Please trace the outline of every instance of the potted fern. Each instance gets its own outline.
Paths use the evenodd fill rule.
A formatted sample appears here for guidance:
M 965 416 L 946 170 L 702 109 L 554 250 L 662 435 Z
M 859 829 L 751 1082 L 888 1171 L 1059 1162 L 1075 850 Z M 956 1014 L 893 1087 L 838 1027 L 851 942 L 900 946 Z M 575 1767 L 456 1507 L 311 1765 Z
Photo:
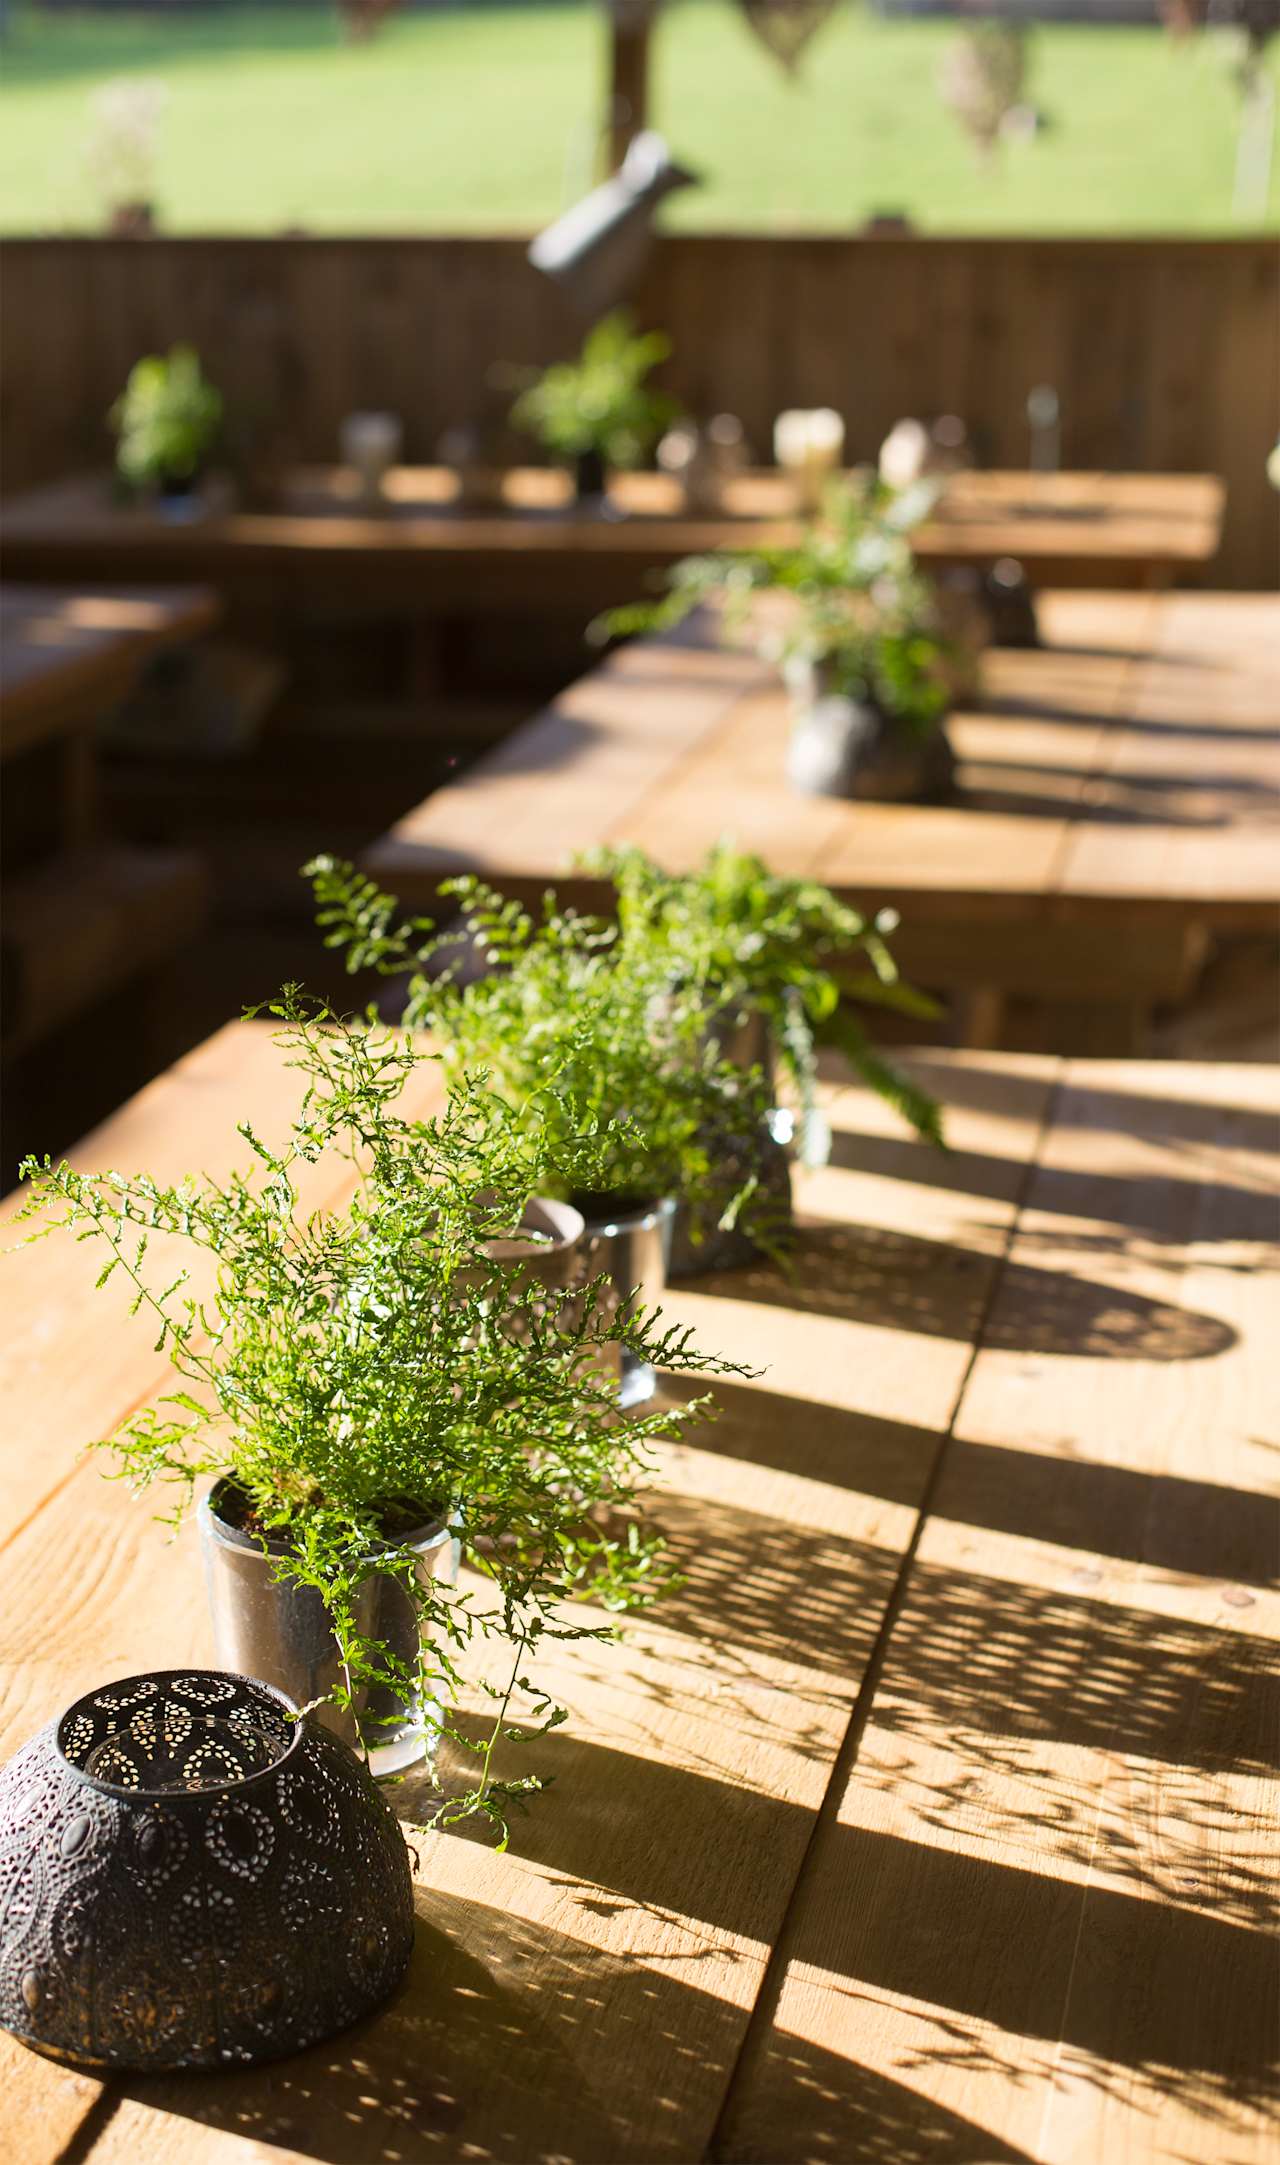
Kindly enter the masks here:
M 942 1144 L 938 1104 L 878 1051 L 858 1007 L 891 1011 L 924 1021 L 937 1017 L 937 1004 L 902 981 L 888 943 L 898 919 L 891 909 L 865 916 L 817 881 L 773 873 L 762 859 L 723 840 L 688 874 L 671 874 L 638 849 L 596 850 L 583 859 L 584 866 L 614 883 L 622 946 L 648 949 L 671 982 L 696 989 L 709 1023 L 727 1049 L 755 1060 L 779 1091 L 804 1164 L 824 1163 L 831 1139 L 815 1103 L 818 1052 L 834 1050 L 927 1141 Z
M 598 322 L 586 337 L 578 360 L 554 364 L 524 389 L 510 412 L 513 426 L 533 436 L 554 457 L 573 466 L 577 499 L 581 504 L 602 499 L 610 468 L 634 468 L 646 462 L 678 410 L 675 402 L 646 383 L 647 376 L 670 354 L 670 341 L 659 332 L 637 333 L 629 313 L 621 309 Z
M 538 918 L 472 878 L 447 881 L 441 892 L 458 900 L 466 939 L 487 957 L 489 973 L 464 985 L 456 969 L 457 928 L 445 938 L 428 918 L 398 922 L 396 902 L 349 866 L 324 857 L 309 865 L 326 944 L 345 950 L 348 968 L 409 975 L 405 1022 L 434 1031 L 452 1074 L 483 1067 L 513 1104 L 533 1114 L 545 1139 L 550 1192 L 564 1195 L 583 1215 L 594 1251 L 625 1303 L 639 1291 L 650 1304 L 661 1297 L 677 1206 L 684 1213 L 693 1243 L 740 1225 L 768 1247 L 776 1244 L 779 1212 L 749 1150 L 770 1106 L 761 1068 L 734 1060 L 707 1031 L 703 987 L 674 977 L 664 944 L 628 935 L 622 925 L 558 909 L 552 894 Z M 636 1403 L 653 1389 L 652 1364 L 623 1349 L 623 1402 Z M 600 1152 L 589 1183 L 574 1160 L 584 1121 Z
M 177 1520 L 206 1483 L 201 1529 L 220 1658 L 281 1687 L 363 1748 L 379 1773 L 437 1754 L 443 1735 L 479 1757 L 476 1780 L 440 1803 L 437 1824 L 481 1811 L 504 1832 L 509 1803 L 537 1784 L 493 1770 L 499 1744 L 561 1718 L 536 1681 L 536 1655 L 543 1640 L 606 1635 L 572 1614 L 571 1597 L 588 1592 L 616 1609 L 645 1604 L 662 1584 L 657 1542 L 622 1522 L 655 1440 L 701 1418 L 706 1403 L 622 1414 L 599 1356 L 613 1348 L 693 1374 L 717 1368 L 646 1308 L 617 1306 L 599 1280 L 579 1286 L 568 1307 L 521 1265 L 492 1252 L 519 1223 L 544 1167 L 546 1138 L 532 1102 L 517 1117 L 486 1080 L 452 1066 L 444 1110 L 430 1121 L 408 1118 L 401 1101 L 424 1055 L 406 1036 L 350 1024 L 288 992 L 272 1009 L 304 1086 L 287 1143 L 275 1150 L 243 1126 L 255 1170 L 223 1182 L 197 1177 L 174 1184 L 28 1159 L 26 1217 L 102 1245 L 101 1286 L 123 1281 L 178 1375 L 174 1390 L 131 1416 L 102 1446 L 136 1488 L 168 1491 Z M 554 1130 L 556 1162 L 568 1182 L 601 1179 L 610 1143 L 561 1105 Z M 300 1199 L 300 1173 L 326 1157 L 360 1170 L 347 1204 L 309 1216 Z M 478 1742 L 455 1717 L 464 1653 L 496 1711 Z M 459 1555 L 481 1573 L 479 1584 L 458 1585 Z
M 122 484 L 133 494 L 152 493 L 164 507 L 179 508 L 189 503 L 219 436 L 223 414 L 222 396 L 204 376 L 198 356 L 191 346 L 175 345 L 167 355 L 146 356 L 135 364 L 109 418 L 117 439 L 116 468 Z
M 822 517 L 793 544 L 722 551 L 683 560 L 667 576 L 667 591 L 659 600 L 614 610 L 591 627 L 596 640 L 672 628 L 703 602 L 718 602 L 725 637 L 752 640 L 765 659 L 779 663 L 792 696 L 793 730 L 785 764 L 792 785 L 809 793 L 896 799 L 944 795 L 954 769 L 942 722 L 951 692 L 950 657 L 933 591 L 917 570 L 908 535 L 937 498 L 933 481 L 900 492 L 873 477 L 832 487 Z

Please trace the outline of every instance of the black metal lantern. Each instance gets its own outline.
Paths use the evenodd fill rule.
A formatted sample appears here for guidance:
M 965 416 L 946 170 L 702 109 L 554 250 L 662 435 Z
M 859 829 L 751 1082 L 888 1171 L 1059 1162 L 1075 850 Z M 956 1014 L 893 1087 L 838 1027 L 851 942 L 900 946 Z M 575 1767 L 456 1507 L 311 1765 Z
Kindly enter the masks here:
M 391 1809 L 356 1754 L 274 1689 L 239 1675 L 204 1670 L 158 1672 L 105 1686 L 77 1701 L 0 1769 L 0 2024 L 39 2050 L 83 2064 L 139 2070 L 226 2066 L 273 2058 L 330 2035 L 381 2002 L 404 1975 L 414 1938 L 412 1888 L 405 1843 Z

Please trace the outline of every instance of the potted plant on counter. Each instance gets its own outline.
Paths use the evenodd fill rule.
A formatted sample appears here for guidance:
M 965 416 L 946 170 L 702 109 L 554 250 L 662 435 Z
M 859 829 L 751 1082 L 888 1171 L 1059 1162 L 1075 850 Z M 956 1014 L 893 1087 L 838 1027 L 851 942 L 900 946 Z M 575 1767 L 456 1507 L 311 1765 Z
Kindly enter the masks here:
M 583 1215 L 597 1254 L 625 1302 L 639 1287 L 650 1303 L 662 1295 L 676 1208 L 683 1212 L 693 1244 L 740 1226 L 768 1248 L 785 1235 L 786 1215 L 761 1177 L 752 1146 L 770 1106 L 762 1069 L 730 1058 L 707 1026 L 704 987 L 674 978 L 665 945 L 629 935 L 621 925 L 560 909 L 549 895 L 538 918 L 471 878 L 447 881 L 441 894 L 458 898 L 465 937 L 487 957 L 488 973 L 464 985 L 456 971 L 457 927 L 445 938 L 427 918 L 397 922 L 397 903 L 349 866 L 323 857 L 308 867 L 327 944 L 344 950 L 350 970 L 372 967 L 389 976 L 410 972 L 404 1021 L 436 1033 L 450 1073 L 484 1068 L 514 1106 L 529 1108 L 544 1135 L 551 1192 L 565 1195 Z M 623 1352 L 623 1394 L 629 1404 L 653 1389 L 652 1366 Z M 584 1122 L 599 1143 L 600 1164 L 588 1187 L 570 1159 Z
M 536 1783 L 493 1772 L 500 1741 L 561 1718 L 536 1681 L 536 1657 L 545 1640 L 606 1635 L 565 1606 L 585 1592 L 618 1609 L 650 1601 L 662 1580 L 655 1541 L 619 1524 L 644 1472 L 651 1442 L 701 1418 L 707 1402 L 624 1414 L 599 1356 L 612 1348 L 692 1374 L 718 1367 L 644 1307 L 620 1307 L 595 1280 L 566 1307 L 523 1263 L 497 1254 L 542 1181 L 547 1142 L 534 1091 L 517 1117 L 485 1080 L 451 1066 L 443 1110 L 431 1120 L 409 1118 L 402 1100 L 424 1057 L 408 1037 L 346 1023 L 288 993 L 275 1006 L 287 1057 L 306 1082 L 287 1142 L 275 1149 L 243 1125 L 253 1169 L 220 1182 L 203 1176 L 174 1184 L 28 1159 L 25 1216 L 103 1247 L 102 1286 L 123 1284 L 177 1371 L 178 1387 L 132 1415 L 102 1446 L 135 1487 L 170 1491 L 176 1520 L 208 1479 L 201 1529 L 219 1653 L 225 1666 L 266 1678 L 363 1746 L 377 1772 L 396 1772 L 449 1737 L 480 1757 L 476 1782 L 440 1805 L 438 1824 L 483 1811 L 504 1830 L 508 1803 Z M 558 1098 L 550 1134 L 567 1184 L 605 1179 L 612 1139 Z M 496 1710 L 478 1743 L 455 1718 L 464 1655 Z M 347 1201 L 313 1213 L 304 1208 L 301 1177 L 331 1158 L 335 1179 L 353 1177 Z M 483 1580 L 458 1586 L 459 1553 L 479 1568 Z
M 664 597 L 614 611 L 591 627 L 596 640 L 670 628 L 703 602 L 717 602 L 726 638 L 752 641 L 765 658 L 780 663 L 793 700 L 794 728 L 785 766 L 789 780 L 805 792 L 891 799 L 945 795 L 954 767 L 942 722 L 951 695 L 950 658 L 934 591 L 917 570 L 908 535 L 937 497 L 933 481 L 898 492 L 874 478 L 831 489 L 824 518 L 810 526 L 795 544 L 722 551 L 684 560 L 669 573 Z
M 598 322 L 586 337 L 578 360 L 554 364 L 524 389 L 512 408 L 511 419 L 516 428 L 535 437 L 553 457 L 572 466 L 578 502 L 599 501 L 605 494 L 609 469 L 637 467 L 648 459 L 679 409 L 673 400 L 649 386 L 645 379 L 670 354 L 670 342 L 662 332 L 636 333 L 629 313 L 621 309 Z
M 122 484 L 135 495 L 153 494 L 163 507 L 178 510 L 189 505 L 217 441 L 224 413 L 221 394 L 205 377 L 194 348 L 177 344 L 165 355 L 148 356 L 136 362 L 108 419 L 117 439 L 116 468 Z
M 943 723 L 949 699 L 941 646 L 927 601 L 911 588 L 897 582 L 883 593 L 823 590 L 799 598 L 794 621 L 780 637 L 777 650 L 792 702 L 793 718 L 784 767 L 790 784 L 802 793 L 879 801 L 944 800 L 953 789 L 955 762 Z
M 607 875 L 615 885 L 621 944 L 651 951 L 670 980 L 696 990 L 715 1035 L 728 1053 L 760 1065 L 781 1103 L 803 1164 L 825 1163 L 831 1136 L 817 1105 L 818 1052 L 832 1049 L 925 1140 L 943 1144 L 938 1104 L 877 1049 L 857 1007 L 890 1010 L 924 1021 L 937 1017 L 937 1003 L 902 981 L 888 943 L 898 918 L 890 909 L 867 918 L 817 881 L 774 874 L 760 857 L 722 840 L 690 874 L 671 874 L 638 849 L 592 851 L 583 861 L 590 870 Z

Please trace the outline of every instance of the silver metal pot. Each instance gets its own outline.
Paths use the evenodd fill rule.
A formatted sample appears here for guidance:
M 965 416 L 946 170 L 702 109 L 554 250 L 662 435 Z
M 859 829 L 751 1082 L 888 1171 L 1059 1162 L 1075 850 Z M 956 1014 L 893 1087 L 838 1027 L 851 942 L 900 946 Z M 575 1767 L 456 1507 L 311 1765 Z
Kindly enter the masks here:
M 328 1612 L 318 1591 L 276 1577 L 277 1557 L 219 1513 L 220 1484 L 201 1502 L 198 1514 L 203 1561 L 218 1661 L 222 1667 L 276 1686 L 302 1706 L 325 1696 L 343 1676 Z M 380 1776 L 398 1773 L 421 1760 L 440 1725 L 439 1701 L 419 1694 L 406 1698 L 388 1687 L 358 1692 L 355 1717 L 330 1703 L 317 1708 L 316 1719 L 349 1744 L 366 1748 L 372 1773 Z M 399 1662 L 412 1667 L 419 1653 L 419 1621 L 414 1605 L 402 1586 L 371 1562 L 357 1593 L 354 1619 L 361 1638 L 385 1644 Z M 454 1528 L 440 1519 L 414 1533 L 403 1545 L 417 1552 L 419 1580 L 457 1581 L 461 1548 Z
M 566 1290 L 580 1278 L 582 1263 L 581 1250 L 585 1233 L 585 1222 L 581 1213 L 567 1203 L 540 1197 L 531 1197 L 525 1208 L 518 1227 L 509 1237 L 485 1241 L 484 1252 L 492 1262 L 517 1268 L 520 1278 L 537 1282 L 551 1290 Z
M 612 1210 L 606 1201 L 578 1198 L 585 1222 L 591 1270 L 609 1276 L 625 1309 L 631 1303 L 647 1308 L 659 1304 L 666 1286 L 675 1203 L 665 1198 L 650 1204 L 622 1205 Z M 652 1396 L 657 1384 L 653 1365 L 622 1350 L 619 1402 L 624 1409 L 638 1404 Z
M 719 1139 L 718 1162 L 725 1168 L 731 1184 L 754 1175 L 760 1185 L 754 1203 L 759 1216 L 760 1240 L 739 1227 L 723 1229 L 714 1223 L 701 1227 L 701 1237 L 695 1239 L 693 1215 L 685 1204 L 678 1205 L 673 1224 L 668 1265 L 668 1279 L 698 1276 L 742 1267 L 758 1261 L 771 1242 L 784 1245 L 794 1224 L 789 1154 L 795 1127 L 790 1109 L 776 1106 L 767 1114 L 758 1132 L 747 1139 L 727 1135 Z

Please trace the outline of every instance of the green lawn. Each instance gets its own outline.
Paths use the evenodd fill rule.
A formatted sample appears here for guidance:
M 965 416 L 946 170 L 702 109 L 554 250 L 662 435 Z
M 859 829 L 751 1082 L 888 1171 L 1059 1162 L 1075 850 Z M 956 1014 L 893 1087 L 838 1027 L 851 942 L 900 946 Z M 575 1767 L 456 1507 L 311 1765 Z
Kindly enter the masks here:
M 529 230 L 581 189 L 592 169 L 603 48 L 602 9 L 582 4 L 452 9 L 401 17 L 365 48 L 342 45 L 325 11 L 258 7 L 185 17 L 16 15 L 0 61 L 0 230 L 93 229 L 102 212 L 82 165 L 91 92 L 113 76 L 157 78 L 168 88 L 155 189 L 165 227 L 177 231 Z M 1052 124 L 1039 138 L 1007 147 L 985 172 L 935 91 L 940 52 L 953 31 L 936 23 L 886 23 L 846 5 L 821 31 L 791 83 L 757 44 L 728 0 L 671 0 L 656 43 L 656 121 L 708 183 L 671 206 L 671 223 L 684 227 L 849 230 L 874 210 L 905 210 L 924 231 L 1231 232 L 1237 100 L 1222 39 L 1210 36 L 1177 48 L 1157 30 L 1049 28 L 1037 32 L 1031 90 Z M 1280 225 L 1280 150 L 1273 163 L 1267 225 Z

